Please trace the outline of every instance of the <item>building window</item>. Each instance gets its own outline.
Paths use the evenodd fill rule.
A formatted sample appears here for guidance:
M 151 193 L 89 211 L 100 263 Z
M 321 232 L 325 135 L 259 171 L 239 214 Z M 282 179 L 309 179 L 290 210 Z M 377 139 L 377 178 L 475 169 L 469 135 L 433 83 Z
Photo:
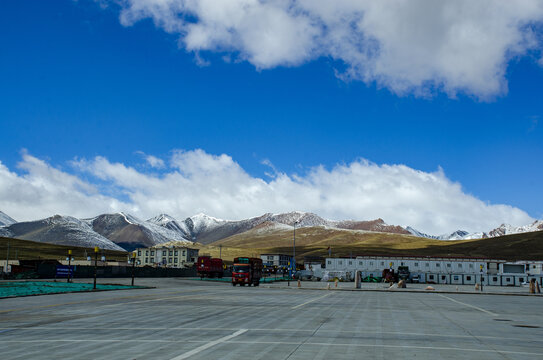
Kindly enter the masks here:
M 460 262 L 458 265 L 458 268 L 462 268 L 463 266 Z
M 428 268 L 430 265 L 431 264 L 427 263 L 424 265 Z
M 168 263 L 172 263 L 172 258 L 168 258 Z
M 162 255 L 165 256 L 167 255 L 167 251 L 165 250 L 163 250 Z
M 361 261 L 359 261 L 359 266 L 362 266 L 363 264 L 363 262 Z
M 451 268 L 451 264 L 449 263 L 447 263 L 447 268 Z
M 151 256 L 154 256 L 155 255 L 155 251 L 153 250 L 151 250 Z
M 497 282 L 498 278 L 497 280 L 497 277 L 493 277 L 493 281 L 496 282 Z
M 138 256 L 141 256 L 141 250 L 138 250 Z
M 172 256 L 173 255 L 173 251 L 171 249 L 169 252 L 169 256 Z
M 384 262 L 381 262 L 381 266 L 384 266 Z
M 178 263 L 178 259 L 176 256 L 174 259 L 174 263 Z
M 332 262 L 329 260 L 327 262 L 328 265 L 331 265 Z
M 154 263 L 154 259 L 152 256 L 150 259 L 151 264 L 152 263 Z
M 349 265 L 352 265 L 352 261 L 349 261 Z
M 440 267 L 440 263 L 436 263 L 436 267 Z
M 148 263 L 148 258 L 145 258 L 145 263 Z
M 471 281 L 471 276 L 466 276 L 466 280 L 469 281 Z
M 182 255 L 183 256 L 185 256 L 185 250 L 183 250 Z
M 149 255 L 149 251 L 147 249 L 145 252 L 146 257 L 147 256 Z
M 373 266 L 373 262 L 370 262 L 370 266 Z
M 175 250 L 174 253 L 175 256 L 178 256 L 178 250 Z
M 419 265 L 418 261 L 417 263 L 416 261 L 414 264 L 414 267 L 418 267 Z

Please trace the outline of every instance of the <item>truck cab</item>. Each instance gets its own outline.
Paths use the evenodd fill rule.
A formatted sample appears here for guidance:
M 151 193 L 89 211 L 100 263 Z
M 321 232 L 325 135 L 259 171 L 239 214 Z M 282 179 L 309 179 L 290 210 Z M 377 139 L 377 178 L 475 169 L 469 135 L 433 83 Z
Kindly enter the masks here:
M 240 284 L 240 286 L 251 285 L 257 286 L 259 285 L 262 272 L 262 260 L 257 258 L 235 258 L 234 263 L 232 269 L 232 285 Z

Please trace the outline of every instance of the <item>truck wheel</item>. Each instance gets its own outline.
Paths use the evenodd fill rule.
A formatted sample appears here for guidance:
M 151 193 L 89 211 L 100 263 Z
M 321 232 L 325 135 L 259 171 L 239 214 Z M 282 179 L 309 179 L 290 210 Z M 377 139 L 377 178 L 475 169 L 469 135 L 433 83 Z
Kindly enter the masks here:
M 231 285 L 235 287 L 236 284 L 235 283 L 231 283 L 233 284 Z
M 255 286 L 259 286 L 259 282 L 257 282 L 253 285 Z

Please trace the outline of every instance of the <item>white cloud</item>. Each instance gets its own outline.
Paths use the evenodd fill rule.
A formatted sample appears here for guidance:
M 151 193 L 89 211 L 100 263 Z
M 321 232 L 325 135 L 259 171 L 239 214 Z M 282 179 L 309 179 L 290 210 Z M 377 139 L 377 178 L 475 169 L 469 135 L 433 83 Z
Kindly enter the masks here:
M 165 165 L 164 160 L 152 155 L 148 155 L 141 151 L 136 151 L 136 153 L 140 155 L 144 158 L 148 165 L 152 167 L 152 168 L 161 169 L 165 167 Z
M 144 219 L 164 212 L 181 219 L 199 212 L 226 219 L 238 219 L 256 216 L 267 212 L 310 211 L 331 219 L 348 219 L 367 220 L 381 217 L 390 224 L 409 225 L 429 233 L 439 234 L 461 229 L 472 231 L 487 231 L 504 222 L 521 226 L 534 220 L 523 211 L 512 206 L 488 204 L 464 192 L 459 184 L 450 181 L 441 169 L 431 173 L 416 170 L 403 165 L 378 165 L 365 160 L 360 160 L 327 169 L 321 166 L 312 168 L 304 175 L 288 174 L 276 171 L 273 178 L 268 181 L 250 175 L 228 155 L 211 155 L 202 150 L 189 151 L 174 151 L 165 170 L 159 175 L 142 172 L 120 163 L 112 163 L 104 157 L 74 161 L 73 166 L 81 172 L 80 177 L 62 171 L 28 154 L 24 154 L 19 166 L 23 174 L 12 172 L 0 163 L 0 210 L 19 220 L 40 218 L 59 213 L 87 217 L 106 212 L 127 211 Z M 85 175 L 97 179 L 95 186 L 80 179 Z
M 134 210 L 133 206 L 123 203 L 115 198 L 102 195 L 95 186 L 82 180 L 76 176 L 67 173 L 53 167 L 44 161 L 23 152 L 22 159 L 18 164 L 18 168 L 22 170 L 23 174 L 13 172 L 0 162 L 0 206 L 6 213 L 20 221 L 37 219 L 59 214 L 81 217 L 96 215 L 96 211 L 113 212 L 123 209 Z
M 541 24 L 543 17 L 543 2 L 539 0 L 457 0 L 453 1 L 407 0 L 372 1 L 368 0 L 227 0 L 112 0 L 121 5 L 120 22 L 128 27 L 148 17 L 159 27 L 170 33 L 178 34 L 180 44 L 202 61 L 202 51 L 223 52 L 247 61 L 261 70 L 278 66 L 295 66 L 319 57 L 330 57 L 346 64 L 346 70 L 340 73 L 343 78 L 359 80 L 387 88 L 396 93 L 426 95 L 442 90 L 452 97 L 461 92 L 484 100 L 507 92 L 506 67 L 512 57 L 525 55 L 529 50 L 542 51 L 541 36 L 537 36 L 534 24 Z

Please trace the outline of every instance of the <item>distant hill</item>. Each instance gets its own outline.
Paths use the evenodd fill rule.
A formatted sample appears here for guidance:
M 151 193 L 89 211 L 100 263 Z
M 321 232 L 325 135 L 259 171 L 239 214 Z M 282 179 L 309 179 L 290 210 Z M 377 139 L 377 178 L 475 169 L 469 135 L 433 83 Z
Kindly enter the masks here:
M 76 260 L 85 260 L 87 255 L 94 255 L 94 247 L 81 247 L 57 245 L 48 243 L 25 240 L 12 238 L 0 237 L 0 259 L 6 259 L 8 244 L 9 241 L 10 254 L 9 259 L 25 260 L 46 259 L 57 259 L 55 260 L 65 259 L 68 255 L 68 250 L 72 250 L 72 256 Z M 100 249 L 100 256 L 105 255 L 107 260 L 122 261 L 127 261 L 127 252 L 103 249 Z
M 328 247 L 330 247 L 332 256 L 385 255 L 438 256 L 480 257 L 510 260 L 526 259 L 543 260 L 543 231 L 502 236 L 493 238 L 473 240 L 443 241 L 399 234 L 354 231 L 314 227 L 301 229 L 296 231 L 296 255 L 299 260 L 306 256 L 328 256 Z M 280 230 L 267 231 L 263 232 L 255 229 L 250 231 L 230 237 L 212 244 L 215 247 L 222 246 L 226 248 L 244 249 L 249 252 L 292 254 L 293 242 L 293 236 L 292 231 Z

